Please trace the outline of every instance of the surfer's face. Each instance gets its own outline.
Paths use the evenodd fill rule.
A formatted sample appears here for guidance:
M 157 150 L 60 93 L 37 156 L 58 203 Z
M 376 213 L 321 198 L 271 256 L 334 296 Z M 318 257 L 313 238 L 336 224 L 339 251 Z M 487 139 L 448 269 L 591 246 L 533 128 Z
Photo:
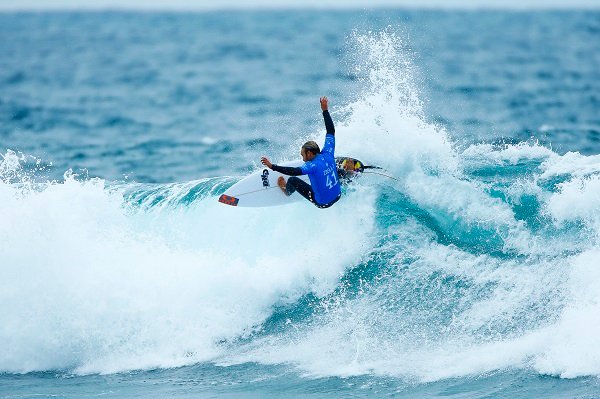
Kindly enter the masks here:
M 304 162 L 306 162 L 312 160 L 315 156 L 312 152 L 308 151 L 307 151 L 303 148 L 302 148 L 300 153 Z

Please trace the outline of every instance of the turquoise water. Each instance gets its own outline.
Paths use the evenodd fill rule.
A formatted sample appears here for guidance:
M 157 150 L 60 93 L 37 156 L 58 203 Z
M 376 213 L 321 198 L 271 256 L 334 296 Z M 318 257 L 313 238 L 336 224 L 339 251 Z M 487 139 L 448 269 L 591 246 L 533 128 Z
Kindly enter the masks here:
M 600 171 L 599 145 L 600 20 L 598 12 L 259 11 L 188 14 L 118 13 L 0 13 L 0 354 L 0 397 L 344 397 L 566 398 L 599 397 L 600 353 L 596 344 L 600 329 L 599 215 Z M 328 94 L 337 133 L 337 155 L 349 155 L 384 168 L 393 178 L 365 174 L 334 207 L 322 211 L 302 202 L 275 208 L 237 209 L 217 203 L 217 196 L 257 166 L 263 154 L 278 162 L 296 158 L 300 144 L 309 139 L 324 140 L 318 97 Z

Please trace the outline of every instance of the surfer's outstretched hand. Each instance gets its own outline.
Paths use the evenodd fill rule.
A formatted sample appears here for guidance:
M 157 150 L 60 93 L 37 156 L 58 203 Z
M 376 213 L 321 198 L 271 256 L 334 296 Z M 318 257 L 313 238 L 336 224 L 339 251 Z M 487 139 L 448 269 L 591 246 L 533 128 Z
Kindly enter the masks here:
M 322 111 L 327 111 L 328 109 L 328 100 L 326 96 L 324 96 L 320 98 L 320 102 Z
M 264 157 L 261 158 L 261 163 L 271 169 L 272 169 L 272 164 L 268 158 Z

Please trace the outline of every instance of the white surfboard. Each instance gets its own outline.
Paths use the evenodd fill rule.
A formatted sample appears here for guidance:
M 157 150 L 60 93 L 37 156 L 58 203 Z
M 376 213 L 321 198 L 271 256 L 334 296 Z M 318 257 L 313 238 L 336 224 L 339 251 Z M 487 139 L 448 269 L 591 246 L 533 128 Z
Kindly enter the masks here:
M 286 180 L 290 177 L 264 167 L 244 178 L 232 186 L 219 198 L 219 202 L 229 205 L 243 207 L 263 207 L 283 205 L 296 201 L 304 200 L 303 196 L 295 192 L 289 197 L 280 189 L 277 183 L 278 178 L 283 175 Z M 300 167 L 304 162 L 300 160 L 282 163 L 281 166 L 294 167 Z M 297 176 L 307 182 L 309 182 L 307 175 Z
M 291 196 L 287 196 L 279 187 L 277 183 L 278 178 L 283 175 L 286 180 L 290 177 L 264 167 L 244 178 L 232 186 L 219 197 L 219 202 L 232 206 L 247 207 L 265 207 L 289 204 L 289 203 L 302 200 L 307 201 L 295 191 Z M 340 180 L 343 184 L 349 183 L 357 174 L 361 174 L 367 168 L 381 169 L 374 166 L 366 166 L 360 161 L 354 158 L 346 157 L 336 157 L 336 162 L 338 169 Z M 304 162 L 300 160 L 293 161 L 282 163 L 280 166 L 297 167 L 301 166 Z M 310 184 L 307 175 L 297 176 Z

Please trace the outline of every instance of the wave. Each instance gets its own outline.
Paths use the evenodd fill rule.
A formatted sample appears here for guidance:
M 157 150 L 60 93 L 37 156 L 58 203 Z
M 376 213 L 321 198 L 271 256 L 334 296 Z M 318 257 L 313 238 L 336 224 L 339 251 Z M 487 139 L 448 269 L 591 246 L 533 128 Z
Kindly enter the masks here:
M 383 167 L 396 178 L 362 178 L 335 207 L 322 211 L 302 202 L 266 209 L 237 209 L 220 205 L 215 199 L 239 178 L 221 177 L 169 184 L 114 182 L 67 173 L 62 181 L 40 181 L 40 162 L 8 150 L 0 159 L 0 352 L 0 372 L 17 373 L 45 370 L 63 370 L 83 374 L 181 366 L 200 362 L 288 364 L 309 376 L 375 374 L 425 382 L 516 367 L 567 378 L 600 374 L 600 355 L 593 342 L 599 332 L 600 274 L 595 266 L 598 258 L 600 167 L 597 157 L 570 153 L 560 155 L 534 142 L 457 146 L 444 129 L 426 119 L 415 83 L 412 63 L 400 38 L 388 32 L 355 35 L 355 72 L 364 88 L 354 100 L 334 114 L 340 135 L 337 151 Z

